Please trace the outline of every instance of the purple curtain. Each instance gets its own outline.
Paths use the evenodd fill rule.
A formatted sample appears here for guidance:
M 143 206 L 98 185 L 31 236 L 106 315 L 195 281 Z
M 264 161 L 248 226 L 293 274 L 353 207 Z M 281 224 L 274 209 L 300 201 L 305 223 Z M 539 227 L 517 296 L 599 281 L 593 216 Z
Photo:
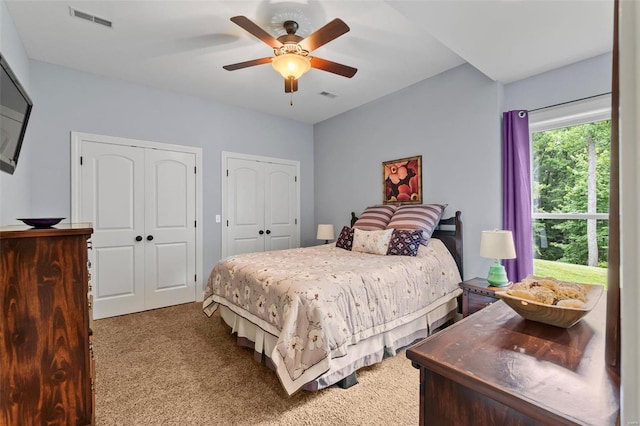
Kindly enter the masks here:
M 519 281 L 533 272 L 532 227 L 532 208 L 531 197 L 530 154 L 528 112 L 520 110 L 503 112 L 502 134 L 503 138 L 502 150 L 503 159 L 503 229 L 512 230 L 517 258 L 503 261 L 509 280 L 514 282 Z

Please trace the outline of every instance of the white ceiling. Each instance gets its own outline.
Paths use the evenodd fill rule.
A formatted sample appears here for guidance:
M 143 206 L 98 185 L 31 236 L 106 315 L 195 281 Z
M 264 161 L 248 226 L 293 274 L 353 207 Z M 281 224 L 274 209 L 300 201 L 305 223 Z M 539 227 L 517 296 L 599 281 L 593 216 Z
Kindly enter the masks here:
M 316 123 L 467 62 L 493 80 L 507 83 L 611 51 L 613 27 L 613 0 L 464 0 L 387 1 L 381 0 L 347 1 L 212 1 L 160 0 L 115 1 L 5 0 L 29 58 L 92 73 L 215 100 L 223 103 L 286 117 L 308 123 Z M 272 55 L 271 48 L 230 21 L 235 15 L 244 15 L 275 36 L 282 35 L 281 22 L 291 18 L 299 23 L 298 35 L 305 37 L 334 18 L 341 18 L 352 30 L 314 51 L 312 55 L 357 68 L 357 74 L 351 79 L 314 69 L 301 77 L 291 107 L 280 76 L 269 64 L 228 72 L 221 66 Z M 71 16 L 69 7 L 112 21 L 111 29 Z M 336 94 L 335 99 L 318 95 L 324 91 Z

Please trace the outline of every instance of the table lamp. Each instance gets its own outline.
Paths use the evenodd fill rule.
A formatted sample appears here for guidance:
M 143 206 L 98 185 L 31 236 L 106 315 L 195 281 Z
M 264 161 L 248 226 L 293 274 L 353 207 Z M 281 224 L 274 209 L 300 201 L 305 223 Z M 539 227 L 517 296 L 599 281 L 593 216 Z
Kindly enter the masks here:
M 334 239 L 334 228 L 332 224 L 319 224 L 317 230 L 317 239 L 321 240 L 323 239 L 325 240 L 325 244 L 328 244 L 328 240 L 333 239 Z
M 482 257 L 495 259 L 494 264 L 490 267 L 487 280 L 491 286 L 498 287 L 506 286 L 509 282 L 504 266 L 500 262 L 501 259 L 511 259 L 516 258 L 516 254 L 514 244 L 512 232 L 507 230 L 494 230 L 490 231 L 482 231 L 480 250 L 480 254 Z

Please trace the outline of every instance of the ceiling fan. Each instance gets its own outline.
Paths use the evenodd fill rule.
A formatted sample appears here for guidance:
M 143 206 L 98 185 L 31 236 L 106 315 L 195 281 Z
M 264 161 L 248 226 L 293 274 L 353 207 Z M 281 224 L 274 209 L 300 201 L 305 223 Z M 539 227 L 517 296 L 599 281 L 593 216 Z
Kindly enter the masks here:
M 298 90 L 298 78 L 310 69 L 314 68 L 350 78 L 356 74 L 357 69 L 352 67 L 316 57 L 309 56 L 310 52 L 348 32 L 350 28 L 340 19 L 335 19 L 305 38 L 299 36 L 295 34 L 299 27 L 297 22 L 290 20 L 284 21 L 283 26 L 287 34 L 275 38 L 245 16 L 236 16 L 229 19 L 233 22 L 268 45 L 273 48 L 274 57 L 266 57 L 223 66 L 226 70 L 231 71 L 263 64 L 272 63 L 273 68 L 283 76 L 285 85 L 285 93 L 292 93 Z

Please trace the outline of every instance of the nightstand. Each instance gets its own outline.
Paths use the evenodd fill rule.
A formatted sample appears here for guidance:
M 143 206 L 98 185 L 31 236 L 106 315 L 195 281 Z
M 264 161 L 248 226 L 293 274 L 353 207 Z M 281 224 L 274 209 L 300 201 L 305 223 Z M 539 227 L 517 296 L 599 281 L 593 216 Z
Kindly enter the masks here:
M 495 295 L 496 291 L 508 289 L 510 286 L 498 287 L 490 286 L 487 280 L 483 278 L 476 277 L 462 282 L 458 285 L 463 289 L 462 300 L 462 310 L 463 318 L 475 312 L 494 302 L 498 299 Z

